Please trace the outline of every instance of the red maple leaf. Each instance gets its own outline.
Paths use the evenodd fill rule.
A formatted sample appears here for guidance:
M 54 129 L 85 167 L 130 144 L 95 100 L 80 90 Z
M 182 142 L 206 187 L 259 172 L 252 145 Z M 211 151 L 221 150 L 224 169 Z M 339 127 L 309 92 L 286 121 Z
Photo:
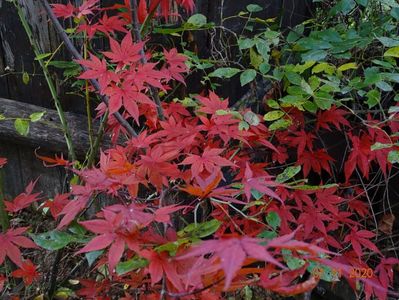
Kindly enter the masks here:
M 333 106 L 328 110 L 322 111 L 317 114 L 317 118 L 316 129 L 319 130 L 319 128 L 324 128 L 330 131 L 332 131 L 328 124 L 332 124 L 339 130 L 341 129 L 341 125 L 344 126 L 350 127 L 350 124 L 344 117 L 349 113 L 341 109 L 339 109 L 335 106 Z
M 329 163 L 331 161 L 333 161 L 333 158 L 329 156 L 327 152 L 323 149 L 322 149 L 317 150 L 312 152 L 305 150 L 302 154 L 298 159 L 297 161 L 297 165 L 302 165 L 303 167 L 303 173 L 305 177 L 307 177 L 310 171 L 311 170 L 312 170 L 320 175 L 322 170 L 324 170 L 331 175 L 331 169 Z
M 316 204 L 319 208 L 323 208 L 327 210 L 335 215 L 338 214 L 338 210 L 339 204 L 340 204 L 345 201 L 343 198 L 336 195 L 337 190 L 334 186 L 333 188 L 331 188 L 320 190 L 316 192 Z
M 130 64 L 139 62 L 141 58 L 141 52 L 143 51 L 144 43 L 145 42 L 133 43 L 132 34 L 131 32 L 127 32 L 120 45 L 114 38 L 110 38 L 110 46 L 111 50 L 102 53 L 113 62 L 118 64 L 119 67 Z
M 231 284 L 234 277 L 243 264 L 246 258 L 251 258 L 271 263 L 283 268 L 286 268 L 279 262 L 268 252 L 264 246 L 260 245 L 261 240 L 244 236 L 239 238 L 235 237 L 216 240 L 210 240 L 204 241 L 199 245 L 192 248 L 184 255 L 177 257 L 177 259 L 184 259 L 197 256 L 203 256 L 211 253 L 220 258 L 221 268 L 223 269 L 225 276 L 225 282 L 224 289 L 226 290 Z
M 300 215 L 298 219 L 298 223 L 304 225 L 304 230 L 305 238 L 307 238 L 313 231 L 314 233 L 314 229 L 317 229 L 325 235 L 327 235 L 327 231 L 324 222 L 328 222 L 332 220 L 331 216 L 324 214 L 320 208 L 310 207 L 306 205 L 305 205 L 303 209 L 303 211 Z
M 27 248 L 38 248 L 31 240 L 21 235 L 29 228 L 27 227 L 19 227 L 21 228 L 9 229 L 4 233 L 0 233 L 0 265 L 2 265 L 4 261 L 6 256 L 18 266 L 22 267 L 23 265 L 21 258 L 21 253 L 18 247 Z
M 144 23 L 148 15 L 147 0 L 139 0 L 138 11 L 137 13 L 139 22 L 142 24 Z
M 373 154 L 371 150 L 372 141 L 368 134 L 362 134 L 360 137 L 349 134 L 349 138 L 352 142 L 352 149 L 348 158 L 345 164 L 344 171 L 346 180 L 347 182 L 357 166 L 358 166 L 364 177 L 368 178 L 370 165 L 370 162 L 373 158 Z
M 11 201 L 5 201 L 4 203 L 8 212 L 13 212 L 15 213 L 23 209 L 28 207 L 32 203 L 40 200 L 39 195 L 41 194 L 39 193 L 35 193 L 31 194 L 37 182 L 37 180 L 29 183 L 29 184 L 26 188 L 24 193 L 22 193 L 16 197 Z
M 357 227 L 353 227 L 350 234 L 346 235 L 344 239 L 344 242 L 348 242 L 351 246 L 352 244 L 353 249 L 360 259 L 360 256 L 361 258 L 363 254 L 362 250 L 362 247 L 367 248 L 379 254 L 381 254 L 381 253 L 374 243 L 373 243 L 369 240 L 375 236 L 376 235 L 372 232 L 367 230 L 358 230 L 358 228 Z
M 72 4 L 68 1 L 67 5 L 61 4 L 51 4 L 53 12 L 57 17 L 66 19 L 70 17 L 74 16 L 75 8 Z
M 166 69 L 169 74 L 170 77 L 185 84 L 185 80 L 181 74 L 183 73 L 187 73 L 188 69 L 188 68 L 185 63 L 187 59 L 187 57 L 181 54 L 179 54 L 176 48 L 172 48 L 172 49 L 168 51 L 165 48 L 164 53 L 163 51 L 167 64 L 167 69 Z
M 56 154 L 55 157 L 56 158 L 41 156 L 39 155 L 35 152 L 36 157 L 42 160 L 45 167 L 65 166 L 66 167 L 71 165 L 74 163 L 68 161 L 63 158 L 63 154 L 61 153 L 59 158 Z
M 35 265 L 28 259 L 22 263 L 22 266 L 18 269 L 12 272 L 11 275 L 16 278 L 22 278 L 26 287 L 32 284 L 34 280 L 36 280 L 39 276 L 40 275 L 37 271 L 37 269 Z
M 234 167 L 235 164 L 219 155 L 225 150 L 223 149 L 206 147 L 204 151 L 201 156 L 199 155 L 189 154 L 188 157 L 183 160 L 179 165 L 191 165 L 192 178 L 197 177 L 205 170 L 211 174 L 215 172 L 219 174 L 221 167 L 226 166 Z
M 306 147 L 308 151 L 313 151 L 313 141 L 315 137 L 312 133 L 308 133 L 303 130 L 292 133 L 297 137 L 291 137 L 289 138 L 290 146 L 293 147 L 297 148 L 297 157 L 299 158 L 303 153 Z
M 81 225 L 92 232 L 98 234 L 98 235 L 91 240 L 88 244 L 77 252 L 77 254 L 101 250 L 109 247 L 108 254 L 108 260 L 109 268 L 112 272 L 116 265 L 120 260 L 125 250 L 125 244 L 132 250 L 138 251 L 137 241 L 135 237 L 139 224 L 133 219 L 127 220 L 123 213 L 116 213 L 110 210 L 104 209 L 103 212 L 104 219 L 98 219 L 80 222 Z
M 208 114 L 214 114 L 219 110 L 227 110 L 229 104 L 228 99 L 222 100 L 213 92 L 211 90 L 208 97 L 198 96 L 197 97 L 201 103 L 203 105 L 202 106 L 198 111 Z
M 105 59 L 100 60 L 96 55 L 90 54 L 90 60 L 76 60 L 80 64 L 88 69 L 82 73 L 78 78 L 83 79 L 97 79 L 99 83 L 101 88 L 101 92 L 105 91 L 104 90 L 112 81 L 117 82 L 118 80 L 118 76 L 107 68 L 107 64 Z
M 59 194 L 55 196 L 53 200 L 48 200 L 43 204 L 42 208 L 48 208 L 53 218 L 56 219 L 63 209 L 69 202 L 68 197 L 69 199 L 70 194 L 68 193 L 66 194 Z
M 250 200 L 251 196 L 251 190 L 253 189 L 264 194 L 268 196 L 282 201 L 281 199 L 271 188 L 279 185 L 275 182 L 270 180 L 272 176 L 260 176 L 254 177 L 254 174 L 248 162 L 247 161 L 244 176 L 242 182 L 244 186 L 244 193 L 248 201 Z
M 0 168 L 1 168 L 7 163 L 7 159 L 5 158 L 0 157 Z
M 165 206 L 160 208 L 155 211 L 154 216 L 154 220 L 158 222 L 162 222 L 163 223 L 172 225 L 171 222 L 170 218 L 170 214 L 171 214 L 179 210 L 186 208 L 188 206 L 169 205 L 171 206 Z
M 117 31 L 126 33 L 127 31 L 124 26 L 126 25 L 126 21 L 117 16 L 112 16 L 110 17 L 105 13 L 99 21 L 98 30 L 104 33 L 109 36 L 111 33 L 114 34 L 116 30 Z

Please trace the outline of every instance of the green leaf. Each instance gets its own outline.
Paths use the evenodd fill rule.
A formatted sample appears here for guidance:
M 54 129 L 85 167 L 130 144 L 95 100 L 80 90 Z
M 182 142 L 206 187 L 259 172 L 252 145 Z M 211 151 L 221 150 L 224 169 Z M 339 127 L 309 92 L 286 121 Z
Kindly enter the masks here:
M 284 112 L 279 110 L 274 110 L 276 111 L 271 111 L 265 114 L 264 116 L 264 120 L 267 121 L 274 121 L 279 119 L 286 114 Z
M 190 224 L 176 234 L 180 237 L 187 236 L 187 235 L 192 237 L 203 238 L 208 236 L 216 232 L 220 226 L 221 224 L 218 220 L 214 219 L 212 220 L 207 222 L 194 224 L 196 223 L 194 223 Z
M 392 144 L 385 144 L 378 142 L 376 142 L 376 143 L 372 145 L 370 149 L 373 151 L 382 149 L 391 148 L 392 146 Z
M 313 95 L 313 90 L 309 84 L 304 80 L 302 80 L 301 83 L 301 87 L 303 91 L 309 95 Z
M 274 122 L 269 126 L 269 130 L 273 130 L 271 131 L 285 129 L 289 127 L 292 123 L 293 122 L 289 119 L 280 119 Z
M 371 90 L 366 94 L 367 99 L 367 103 L 370 109 L 376 105 L 380 102 L 381 95 L 379 91 L 375 89 Z
M 234 76 L 240 72 L 242 70 L 235 68 L 227 67 L 225 68 L 219 68 L 214 71 L 207 76 L 211 77 L 215 77 L 224 79 L 224 78 L 228 79 Z
M 325 73 L 330 75 L 334 74 L 335 68 L 336 67 L 328 63 L 324 62 L 322 63 L 320 63 L 313 67 L 312 72 L 313 74 L 318 73 L 324 72 Z
M 255 41 L 254 39 L 246 38 L 240 38 L 238 41 L 238 45 L 240 50 L 243 50 L 251 48 L 255 45 Z
M 358 4 L 363 6 L 366 7 L 368 3 L 368 0 L 356 0 L 356 1 Z
M 259 12 L 263 10 L 264 9 L 260 6 L 256 4 L 250 4 L 248 5 L 247 5 L 246 9 L 251 13 Z
M 292 254 L 292 250 L 282 249 L 283 258 L 287 265 L 289 269 L 294 270 L 298 269 L 305 265 L 305 260 L 295 257 Z
M 264 61 L 263 56 L 259 54 L 252 48 L 250 50 L 250 59 L 251 65 L 257 69 L 259 69 L 259 67 Z
M 327 92 L 320 91 L 320 92 L 315 93 L 314 100 L 315 104 L 321 109 L 326 110 L 330 109 L 332 104 L 333 104 L 334 100 L 331 95 Z
M 258 116 L 258 115 L 251 111 L 247 111 L 244 115 L 244 119 L 249 125 L 254 126 L 258 126 L 260 124 L 260 120 Z
M 271 68 L 270 64 L 268 62 L 264 62 L 260 64 L 259 67 L 259 71 L 263 74 L 265 74 L 269 72 Z
M 276 182 L 281 183 L 283 183 L 289 180 L 299 173 L 301 170 L 301 166 L 291 166 L 289 167 L 288 167 L 281 173 L 276 177 Z
M 6 118 L 3 114 L 0 114 L 0 121 L 3 120 L 7 119 Z
M 123 275 L 129 272 L 142 268 L 146 267 L 148 265 L 148 261 L 145 259 L 137 257 L 135 257 L 127 261 L 118 263 L 116 267 L 116 271 L 119 276 Z
M 308 61 L 320 61 L 327 57 L 327 52 L 324 50 L 312 50 L 301 55 L 302 59 L 303 62 Z
M 285 74 L 286 77 L 290 83 L 297 85 L 301 85 L 302 79 L 302 78 L 298 73 L 287 71 Z
M 279 216 L 276 212 L 272 211 L 267 214 L 266 219 L 267 224 L 273 228 L 275 230 L 280 226 L 281 222 L 281 220 Z
M 267 104 L 270 108 L 275 109 L 279 109 L 280 107 L 280 106 L 277 101 L 271 99 L 267 101 Z
M 205 16 L 201 14 L 193 14 L 187 21 L 187 23 L 190 24 L 194 25 L 196 27 L 201 27 L 207 24 L 207 20 L 206 16 Z
M 395 163 L 399 163 L 399 151 L 397 150 L 393 150 L 388 153 L 388 158 L 387 158 L 389 162 L 393 164 Z
M 291 186 L 290 188 L 296 189 L 299 190 L 315 190 L 326 189 L 339 186 L 336 184 L 328 184 L 319 186 L 309 185 L 301 185 Z
M 32 113 L 29 117 L 31 122 L 36 122 L 40 121 L 45 114 L 47 112 L 42 111 L 44 112 L 38 112 Z
M 36 235 L 32 234 L 31 235 L 32 238 L 37 245 L 47 250 L 52 251 L 58 250 L 63 248 L 69 244 L 70 243 L 74 241 L 74 240 L 73 236 L 65 232 L 54 230 L 52 231 L 51 231 Z
M 24 136 L 28 135 L 29 131 L 29 127 L 30 125 L 29 121 L 23 119 L 17 118 L 14 123 L 14 126 L 17 131 L 19 134 Z
M 344 64 L 339 67 L 338 68 L 337 70 L 342 72 L 350 69 L 357 69 L 357 64 L 355 62 L 352 62 Z
M 85 253 L 86 260 L 87 260 L 89 268 L 104 252 L 104 250 L 97 250 L 99 251 L 94 251 Z
M 46 58 L 51 56 L 53 54 L 51 53 L 42 53 L 44 54 L 40 54 L 35 57 L 35 60 L 42 60 Z
M 251 82 L 255 79 L 257 74 L 255 70 L 251 69 L 248 69 L 241 73 L 240 78 L 241 86 L 243 86 Z
M 312 261 L 308 261 L 309 265 L 306 270 L 313 275 L 318 277 L 322 280 L 328 282 L 339 281 L 339 277 L 340 275 L 338 271 L 339 270 L 332 269 L 331 267 L 323 265 L 317 262 Z
M 246 130 L 246 131 L 250 129 L 250 125 L 245 121 L 240 121 L 239 123 L 239 127 L 238 125 L 240 131 Z
M 277 232 L 273 231 L 264 231 L 257 235 L 258 238 L 265 239 L 273 239 L 277 237 L 278 236 Z
M 30 79 L 30 77 L 28 73 L 27 72 L 23 72 L 22 76 L 22 80 L 25 85 L 27 85 L 29 83 Z
M 389 47 L 387 48 L 399 46 L 399 40 L 387 37 L 377 37 L 378 40 L 382 43 L 384 47 Z
M 256 42 L 256 49 L 261 56 L 262 54 L 263 59 L 266 61 L 270 60 L 269 59 L 270 53 L 270 47 L 268 42 L 262 39 L 257 39 Z
M 384 57 L 394 57 L 399 58 L 399 46 L 398 46 L 391 48 L 387 50 L 384 54 Z
M 393 90 L 393 87 L 388 83 L 384 81 L 379 81 L 381 82 L 377 82 L 376 85 L 379 89 L 385 92 L 389 92 Z

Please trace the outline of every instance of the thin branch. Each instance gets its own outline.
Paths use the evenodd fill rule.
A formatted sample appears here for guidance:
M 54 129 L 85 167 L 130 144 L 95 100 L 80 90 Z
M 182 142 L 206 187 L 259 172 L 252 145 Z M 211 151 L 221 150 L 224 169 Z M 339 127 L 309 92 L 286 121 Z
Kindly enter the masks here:
M 132 19 L 132 27 L 135 37 L 136 42 L 142 42 L 142 40 L 139 22 L 137 13 L 138 11 L 137 4 L 137 0 L 130 0 Z M 155 102 L 157 106 L 157 112 L 158 116 L 161 120 L 165 119 L 163 110 L 160 99 L 158 93 L 158 92 L 155 87 L 151 86 L 150 87 L 150 93 Z M 147 60 L 145 54 L 144 49 L 141 49 L 140 52 L 141 58 L 140 60 L 142 64 L 146 64 Z
M 68 50 L 76 60 L 83 60 L 83 58 L 74 45 L 66 33 L 64 29 L 53 12 L 47 0 L 39 0 L 44 7 L 58 34 L 64 43 Z M 130 135 L 136 137 L 137 135 L 136 131 L 132 128 L 130 124 L 125 120 L 119 112 L 115 112 L 113 115 L 117 120 L 127 131 Z M 96 91 L 100 93 L 100 97 L 102 101 L 108 106 L 109 100 L 107 96 L 101 95 L 100 90 L 101 90 L 100 85 L 98 81 L 94 79 L 89 79 L 90 83 L 92 84 Z M 82 69 L 86 71 L 87 69 L 85 66 L 81 65 Z

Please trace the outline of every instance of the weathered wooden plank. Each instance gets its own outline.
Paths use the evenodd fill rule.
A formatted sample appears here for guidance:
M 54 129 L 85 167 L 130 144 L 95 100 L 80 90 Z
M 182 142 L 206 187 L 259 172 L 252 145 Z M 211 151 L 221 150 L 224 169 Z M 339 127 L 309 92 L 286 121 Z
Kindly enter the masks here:
M 0 113 L 8 119 L 0 121 L 0 140 L 9 141 L 33 147 L 39 147 L 53 151 L 67 152 L 67 148 L 60 122 L 56 111 L 49 109 L 8 99 L 0 98 Z M 66 119 L 72 135 L 72 141 L 76 149 L 77 154 L 83 155 L 89 148 L 89 141 L 86 116 L 72 113 L 66 113 Z M 28 118 L 30 114 L 43 111 L 46 112 L 42 120 L 38 122 L 30 123 L 30 129 L 28 136 L 22 136 L 17 133 L 14 127 L 15 118 Z M 99 128 L 96 122 L 93 129 L 97 130 Z M 109 145 L 109 141 L 103 145 Z
M 35 190 L 35 191 L 43 191 L 43 197 L 52 197 L 58 193 L 62 192 L 63 181 L 65 174 L 64 170 L 60 167 L 52 168 L 46 168 L 40 160 L 35 157 L 34 148 L 23 146 L 2 141 L 0 141 L 0 157 L 5 157 L 8 159 L 8 163 L 4 167 L 4 185 L 5 195 L 7 199 L 11 199 L 22 192 L 29 183 L 30 181 L 38 179 Z M 48 153 L 41 150 L 39 154 L 46 155 L 52 155 L 52 153 Z

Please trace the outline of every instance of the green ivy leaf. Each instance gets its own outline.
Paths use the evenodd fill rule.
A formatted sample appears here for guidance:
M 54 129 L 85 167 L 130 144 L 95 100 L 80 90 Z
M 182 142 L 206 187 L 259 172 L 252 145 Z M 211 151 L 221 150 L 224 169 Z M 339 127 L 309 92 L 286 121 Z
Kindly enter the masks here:
M 357 69 L 357 64 L 355 62 L 352 62 L 344 64 L 339 67 L 338 68 L 337 70 L 342 72 L 348 70 L 353 69 Z
M 221 224 L 218 220 L 214 219 L 212 220 L 207 222 L 194 224 L 196 223 L 194 223 L 190 224 L 183 229 L 178 232 L 177 234 L 179 237 L 188 236 L 200 238 L 206 237 L 216 232 L 220 226 Z
M 397 150 L 393 150 L 388 153 L 388 161 L 393 164 L 395 163 L 399 163 L 399 151 Z
M 129 272 L 142 268 L 146 267 L 148 265 L 148 261 L 145 259 L 139 257 L 135 257 L 125 262 L 119 262 L 116 267 L 116 271 L 119 276 L 123 275 Z
M 380 102 L 381 95 L 379 91 L 375 89 L 371 90 L 366 94 L 367 99 L 367 103 L 370 109 L 376 105 Z
M 66 246 L 70 243 L 74 241 L 74 237 L 71 235 L 65 232 L 54 230 L 52 231 L 51 231 L 36 235 L 32 234 L 31 235 L 32 238 L 37 245 L 47 250 L 52 251 L 58 250 L 63 248 Z
M 23 72 L 22 76 L 22 80 L 25 85 L 27 85 L 29 83 L 30 79 L 30 77 L 28 73 L 27 72 Z
M 265 114 L 264 116 L 264 120 L 267 121 L 274 121 L 279 119 L 285 115 L 284 111 L 276 110 L 275 111 L 271 111 Z
M 272 211 L 267 214 L 266 219 L 267 224 L 273 228 L 273 230 L 275 230 L 280 226 L 281 222 L 281 220 L 279 216 L 276 212 Z
M 255 79 L 257 74 L 255 70 L 251 69 L 248 69 L 241 73 L 240 78 L 241 86 L 243 86 L 251 82 Z
M 248 6 L 247 4 L 246 10 L 247 8 L 248 12 L 253 13 L 263 11 L 261 10 L 265 9 L 260 6 L 256 4 L 249 4 Z
M 14 126 L 17 131 L 20 135 L 27 136 L 29 132 L 29 129 L 30 125 L 29 121 L 23 119 L 17 118 L 14 123 Z
M 99 251 L 94 251 L 85 253 L 86 260 L 87 260 L 89 267 L 104 253 L 104 250 L 97 250 Z
M 34 112 L 36 113 L 32 113 L 29 117 L 31 122 L 36 122 L 40 121 L 45 114 L 47 112 Z
M 223 79 L 228 79 L 234 76 L 240 72 L 242 70 L 235 68 L 228 67 L 224 68 L 219 68 L 214 71 L 207 76 L 211 77 L 215 77 Z
M 398 46 L 391 48 L 387 50 L 384 54 L 384 57 L 394 57 L 399 58 L 399 46 Z
M 205 16 L 201 14 L 193 14 L 187 21 L 187 23 L 192 25 L 196 27 L 201 27 L 207 24 L 207 20 L 206 16 Z
M 257 69 L 259 69 L 259 67 L 264 61 L 263 56 L 259 54 L 252 48 L 250 50 L 250 59 L 251 65 Z
M 281 173 L 276 177 L 276 182 L 281 183 L 283 183 L 289 180 L 299 173 L 301 170 L 301 166 L 291 166 L 289 167 L 288 167 Z
M 293 122 L 289 119 L 280 119 L 274 122 L 269 126 L 269 130 L 273 130 L 272 131 L 276 130 L 280 130 L 288 128 L 292 123 Z

